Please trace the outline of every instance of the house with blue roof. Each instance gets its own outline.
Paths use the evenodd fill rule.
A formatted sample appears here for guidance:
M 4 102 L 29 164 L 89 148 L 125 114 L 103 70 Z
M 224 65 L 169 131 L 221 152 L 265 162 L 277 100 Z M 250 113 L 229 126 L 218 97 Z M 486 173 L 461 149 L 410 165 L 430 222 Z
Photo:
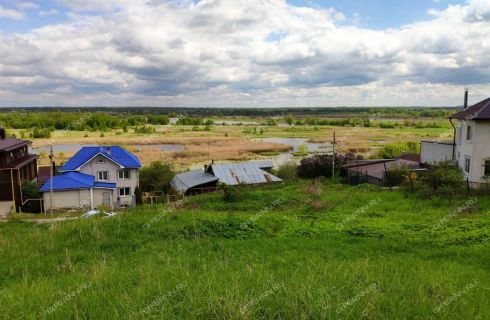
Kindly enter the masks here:
M 134 190 L 139 184 L 139 170 L 142 165 L 136 156 L 119 146 L 102 146 L 100 147 L 83 147 L 67 162 L 59 170 L 59 174 L 48 180 L 41 188 L 46 210 L 74 208 L 94 209 L 102 205 L 112 208 L 135 206 Z

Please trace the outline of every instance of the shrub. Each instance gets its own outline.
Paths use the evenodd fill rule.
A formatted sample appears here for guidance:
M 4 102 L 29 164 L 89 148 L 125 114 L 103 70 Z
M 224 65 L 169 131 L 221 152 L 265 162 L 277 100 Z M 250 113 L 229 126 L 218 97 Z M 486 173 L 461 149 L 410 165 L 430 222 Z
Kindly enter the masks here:
M 138 186 L 135 188 L 134 195 L 135 193 L 136 204 L 138 205 L 142 205 L 143 203 L 143 195 L 141 190 Z
M 380 149 L 378 151 L 375 155 L 379 158 L 388 159 L 392 159 L 397 157 L 405 153 L 419 153 L 420 149 L 419 144 L 415 142 L 407 142 L 405 143 L 397 143 L 385 145 Z
M 297 171 L 299 177 L 304 178 L 314 178 L 322 176 L 327 177 L 332 177 L 332 155 L 326 154 L 321 155 L 316 155 L 312 157 L 301 160 L 300 164 Z M 342 167 L 347 161 L 355 159 L 355 156 L 352 154 L 348 154 L 344 155 L 336 155 L 335 160 L 335 172 L 339 173 Z
M 149 134 L 157 132 L 155 131 L 157 130 L 153 127 L 149 126 L 142 126 L 140 127 L 136 127 L 135 129 L 135 133 L 140 134 Z
M 154 161 L 140 170 L 139 179 L 140 177 L 140 187 L 142 191 L 152 192 L 157 191 L 162 191 L 168 194 L 170 182 L 175 174 L 173 164 L 168 162 Z
M 41 198 L 41 197 L 37 183 L 29 181 L 23 181 L 22 184 L 22 197 L 24 201 L 28 199 L 37 199 Z M 40 203 L 39 201 L 29 201 L 24 205 L 22 207 L 22 211 L 24 212 L 35 213 L 39 213 L 41 212 Z
M 411 168 L 408 166 L 401 165 L 403 166 L 400 166 L 394 167 L 389 170 L 386 171 L 385 180 L 385 182 L 386 186 L 391 187 L 401 185 L 411 172 Z
M 288 161 L 279 166 L 279 167 L 276 172 L 275 172 L 278 177 L 284 180 L 293 180 L 297 179 L 297 171 L 298 167 L 296 163 L 293 161 Z
M 240 200 L 241 196 L 241 194 L 238 188 L 224 184 L 221 184 L 221 188 L 223 192 L 223 200 L 227 202 L 236 202 Z

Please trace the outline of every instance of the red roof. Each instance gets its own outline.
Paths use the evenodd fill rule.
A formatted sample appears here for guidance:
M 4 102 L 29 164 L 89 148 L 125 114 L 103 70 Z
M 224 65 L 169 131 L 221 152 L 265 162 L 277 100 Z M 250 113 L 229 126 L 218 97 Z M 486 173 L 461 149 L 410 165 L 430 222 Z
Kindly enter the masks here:
M 490 98 L 488 98 L 482 101 L 481 101 L 466 109 L 455 114 L 451 118 L 463 120 L 490 120 Z

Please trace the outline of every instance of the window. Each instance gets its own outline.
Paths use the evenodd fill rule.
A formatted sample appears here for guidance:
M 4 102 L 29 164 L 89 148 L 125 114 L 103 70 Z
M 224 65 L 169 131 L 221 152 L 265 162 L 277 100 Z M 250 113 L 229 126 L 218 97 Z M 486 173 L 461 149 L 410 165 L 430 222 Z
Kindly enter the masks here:
M 470 172 L 471 162 L 471 158 L 467 156 L 465 156 L 464 169 L 465 172 L 468 173 Z
M 118 178 L 119 180 L 123 180 L 130 179 L 130 171 L 128 170 L 122 170 L 118 171 Z
M 104 181 L 109 180 L 109 178 L 108 171 L 99 171 L 98 173 L 97 171 L 97 176 L 98 180 L 100 180 Z
M 484 165 L 484 176 L 489 176 L 490 178 L 490 158 L 489 160 L 485 160 Z
M 103 164 L 105 162 L 104 159 L 99 159 L 95 162 L 98 164 Z
M 119 196 L 130 196 L 131 194 L 131 189 L 129 187 L 126 187 L 122 188 L 118 188 L 118 192 Z
M 472 126 L 468 125 L 467 128 L 466 140 L 469 141 L 473 140 L 472 139 Z

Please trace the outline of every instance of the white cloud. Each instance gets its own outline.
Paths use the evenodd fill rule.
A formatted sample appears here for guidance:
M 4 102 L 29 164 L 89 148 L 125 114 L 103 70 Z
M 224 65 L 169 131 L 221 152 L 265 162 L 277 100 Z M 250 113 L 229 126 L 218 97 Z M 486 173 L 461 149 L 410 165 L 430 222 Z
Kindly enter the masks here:
M 25 10 L 38 9 L 39 7 L 39 5 L 32 2 L 21 2 L 17 4 L 17 8 L 19 8 L 21 10 Z
M 1 17 L 18 20 L 22 20 L 26 18 L 24 13 L 23 12 L 12 9 L 7 8 L 0 6 L 0 17 Z
M 41 10 L 38 12 L 39 16 L 44 17 L 44 16 L 57 15 L 60 13 L 57 9 L 51 9 L 49 10 Z
M 372 30 L 346 24 L 346 17 L 336 10 L 292 6 L 283 0 L 239 0 L 165 1 L 161 0 L 91 1 L 65 1 L 73 11 L 99 10 L 114 11 L 103 15 L 88 15 L 84 13 L 70 13 L 71 20 L 66 23 L 44 27 L 25 34 L 0 35 L 0 90 L 3 105 L 84 105 L 257 106 L 396 105 L 459 105 L 463 86 L 471 86 L 473 99 L 487 96 L 490 80 L 490 39 L 490 5 L 489 1 L 473 0 L 465 5 L 451 6 L 446 10 L 435 12 L 432 20 L 408 25 L 398 29 Z

